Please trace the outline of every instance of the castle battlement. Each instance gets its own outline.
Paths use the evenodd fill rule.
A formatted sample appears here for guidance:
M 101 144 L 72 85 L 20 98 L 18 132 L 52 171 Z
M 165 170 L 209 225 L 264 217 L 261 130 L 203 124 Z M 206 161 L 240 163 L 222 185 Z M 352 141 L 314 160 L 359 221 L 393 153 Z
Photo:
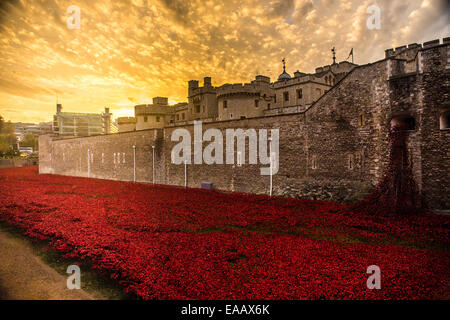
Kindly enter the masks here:
M 216 88 L 212 86 L 211 81 L 211 77 L 204 77 L 204 85 L 203 87 L 199 87 L 199 81 L 197 80 L 192 80 L 188 81 L 188 96 L 191 97 L 198 95 L 205 94 L 215 94 L 216 90 Z
M 399 58 L 406 58 L 411 59 L 419 50 L 436 46 L 443 44 L 450 44 L 450 37 L 442 38 L 442 44 L 439 39 L 437 39 L 425 42 L 422 44 L 414 43 L 393 48 L 385 49 L 385 58 L 396 57 L 403 55 Z
M 120 124 L 129 124 L 134 123 L 132 124 L 136 123 L 136 118 L 134 117 L 121 117 L 117 118 L 117 123 Z
M 235 84 L 226 84 L 222 86 L 217 88 L 217 96 L 219 97 L 224 95 L 239 94 L 259 94 L 261 87 L 258 85 L 253 84 L 249 83 L 241 84 L 243 83 L 237 83 Z
M 250 82 L 252 83 L 243 83 L 225 84 L 221 86 L 216 89 L 217 97 L 228 95 L 246 94 L 247 95 L 260 95 L 261 90 L 269 88 L 270 84 L 270 78 L 262 75 L 258 75 L 255 79 Z

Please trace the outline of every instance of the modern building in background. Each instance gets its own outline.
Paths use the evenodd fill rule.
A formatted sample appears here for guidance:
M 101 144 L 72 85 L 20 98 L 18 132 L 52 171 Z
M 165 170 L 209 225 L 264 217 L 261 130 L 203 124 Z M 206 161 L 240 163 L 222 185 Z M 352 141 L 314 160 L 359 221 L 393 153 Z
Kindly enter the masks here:
M 30 133 L 37 137 L 40 135 L 52 133 L 52 123 L 51 121 L 49 122 L 40 122 L 39 124 L 33 123 L 24 123 L 20 122 L 14 123 L 15 131 L 16 136 L 19 142 L 22 140 L 25 135 L 25 134 Z
M 111 118 L 112 114 L 110 113 L 109 108 L 105 108 L 105 112 L 100 114 L 88 113 L 84 113 L 62 112 L 62 104 L 57 104 L 57 110 L 53 120 L 53 134 L 60 136 L 86 136 L 106 134 L 111 133 Z

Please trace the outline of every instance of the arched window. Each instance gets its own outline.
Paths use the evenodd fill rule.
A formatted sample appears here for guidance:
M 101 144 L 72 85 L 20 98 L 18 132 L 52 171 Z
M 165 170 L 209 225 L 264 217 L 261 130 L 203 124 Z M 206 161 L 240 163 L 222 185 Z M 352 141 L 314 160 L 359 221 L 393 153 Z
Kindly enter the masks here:
M 440 130 L 450 130 L 450 110 L 448 111 L 442 112 L 440 115 Z
M 391 128 L 398 127 L 399 127 L 404 130 L 411 131 L 415 130 L 416 129 L 416 125 L 415 118 L 411 116 L 407 115 L 403 115 L 401 116 L 397 116 L 392 118 L 391 123 Z
M 313 155 L 311 158 L 311 168 L 315 170 L 315 168 L 316 170 L 318 166 L 317 163 L 317 159 L 316 155 Z
M 348 168 L 349 170 L 353 170 L 354 168 L 354 156 L 353 154 L 349 154 L 348 157 Z

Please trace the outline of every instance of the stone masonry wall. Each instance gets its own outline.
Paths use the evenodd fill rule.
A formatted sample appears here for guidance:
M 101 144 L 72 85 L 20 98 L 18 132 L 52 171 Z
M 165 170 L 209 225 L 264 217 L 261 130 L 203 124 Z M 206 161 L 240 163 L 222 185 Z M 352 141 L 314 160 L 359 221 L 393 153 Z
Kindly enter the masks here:
M 136 145 L 136 181 L 152 182 L 153 178 L 152 170 L 153 160 L 153 146 L 155 146 L 155 164 L 157 175 L 155 180 L 164 180 L 162 170 L 160 170 L 162 149 L 162 130 L 149 130 L 88 137 L 53 140 L 48 136 L 39 137 L 40 149 L 40 161 L 39 172 L 66 175 L 118 180 L 133 181 L 134 177 L 134 156 L 133 145 Z
M 449 72 L 446 68 L 447 48 L 444 44 L 435 47 L 423 49 L 416 55 L 418 70 L 413 72 L 411 67 L 405 69 L 406 60 L 393 57 L 355 68 L 307 110 L 300 113 L 203 123 L 203 132 L 211 127 L 221 130 L 225 143 L 226 129 L 268 129 L 279 129 L 279 171 L 273 178 L 273 194 L 293 197 L 343 201 L 353 201 L 360 199 L 372 189 L 380 179 L 387 164 L 389 148 L 387 141 L 392 118 L 407 115 L 416 119 L 416 129 L 409 132 L 408 141 L 415 177 L 430 207 L 436 209 L 450 209 L 450 203 L 450 154 L 448 150 L 450 131 L 439 129 L 439 111 L 449 109 Z M 192 138 L 192 150 L 194 150 L 194 125 L 185 125 L 152 130 L 147 130 L 92 137 L 54 140 L 47 136 L 40 136 L 40 173 L 48 173 L 133 181 L 133 145 L 136 145 L 136 180 L 140 181 L 183 186 L 185 181 L 184 166 L 171 163 L 171 150 L 178 142 L 171 142 L 172 133 L 179 128 L 189 130 Z M 248 140 L 247 139 L 245 164 L 241 166 L 234 164 L 187 164 L 187 186 L 200 188 L 201 182 L 212 182 L 215 189 L 249 193 L 269 194 L 269 176 L 260 175 L 260 168 L 269 166 L 264 164 L 248 165 Z M 155 181 L 153 181 L 153 160 L 155 164 Z M 154 160 L 152 146 L 156 146 Z M 203 142 L 204 149 L 210 142 Z

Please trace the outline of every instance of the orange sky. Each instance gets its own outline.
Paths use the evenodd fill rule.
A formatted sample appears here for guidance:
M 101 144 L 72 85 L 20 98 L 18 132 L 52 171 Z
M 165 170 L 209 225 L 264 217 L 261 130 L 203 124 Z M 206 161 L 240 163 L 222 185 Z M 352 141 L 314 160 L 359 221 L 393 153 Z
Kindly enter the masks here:
M 128 1 L 78 0 L 63 1 L 55 0 L 28 1 L 2 0 L 0 8 L 0 114 L 8 120 L 27 122 L 49 121 L 54 113 L 57 94 L 65 112 L 100 112 L 108 105 L 115 116 L 132 115 L 135 103 L 150 103 L 153 96 L 168 96 L 170 101 L 186 101 L 188 80 L 212 76 L 213 85 L 235 82 L 249 82 L 257 73 L 270 76 L 273 81 L 281 71 L 281 58 L 287 59 L 287 70 L 291 75 L 294 71 L 313 72 L 315 67 L 332 63 L 330 49 L 335 45 L 338 60 L 345 60 L 353 46 L 356 63 L 368 63 L 384 57 L 384 48 L 450 36 L 449 17 L 443 0 L 230 0 L 219 1 L 190 0 L 132 0 Z M 381 8 L 381 30 L 368 30 L 366 8 L 375 3 Z M 81 29 L 67 29 L 67 9 L 71 4 L 81 8 Z

